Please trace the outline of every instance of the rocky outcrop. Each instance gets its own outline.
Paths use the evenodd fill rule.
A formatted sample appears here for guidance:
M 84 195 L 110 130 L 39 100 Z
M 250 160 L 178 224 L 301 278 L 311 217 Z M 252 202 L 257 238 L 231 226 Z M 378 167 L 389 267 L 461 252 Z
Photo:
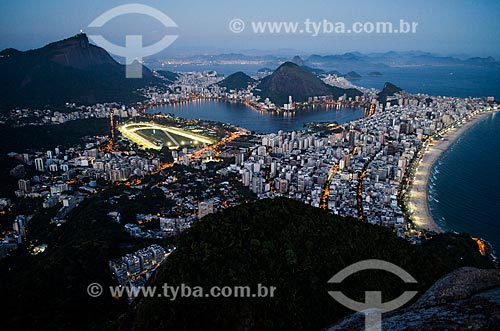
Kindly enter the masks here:
M 406 330 L 410 331 L 447 330 L 483 330 L 487 331 L 500 330 L 500 270 L 496 269 L 484 270 L 473 268 L 463 267 L 443 277 L 437 282 L 421 297 L 410 307 L 383 314 L 382 323 L 382 331 L 401 331 Z M 351 330 L 365 330 L 365 319 L 363 313 L 356 313 L 342 320 L 326 330 L 330 331 Z

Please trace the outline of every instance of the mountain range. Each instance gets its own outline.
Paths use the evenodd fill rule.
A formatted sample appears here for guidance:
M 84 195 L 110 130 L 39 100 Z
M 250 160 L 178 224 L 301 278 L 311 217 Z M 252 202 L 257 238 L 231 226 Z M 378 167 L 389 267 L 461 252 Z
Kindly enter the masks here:
M 183 54 L 182 59 L 187 61 L 192 60 L 199 64 L 222 65 L 228 61 L 236 61 L 255 62 L 256 66 L 271 68 L 276 68 L 284 62 L 289 61 L 293 62 L 301 66 L 306 66 L 329 71 L 333 70 L 352 71 L 383 71 L 384 68 L 396 67 L 433 66 L 462 66 L 489 68 L 500 68 L 500 62 L 491 56 L 487 57 L 443 56 L 428 52 L 418 51 L 408 51 L 400 52 L 392 51 L 380 53 L 371 53 L 365 54 L 358 52 L 351 52 L 340 54 L 313 54 L 306 56 L 265 55 L 261 52 L 254 52 L 248 51 L 248 53 L 230 53 L 203 55 L 193 55 L 187 56 Z M 171 57 L 173 58 L 181 57 L 180 55 Z
M 143 66 L 143 77 L 139 79 L 126 79 L 125 72 L 125 66 L 118 63 L 103 49 L 90 43 L 86 35 L 81 33 L 72 37 L 59 41 L 51 43 L 41 48 L 27 51 L 20 51 L 12 48 L 3 50 L 0 54 L 0 107 L 5 107 L 59 105 L 68 102 L 74 102 L 86 104 L 117 101 L 130 102 L 141 100 L 141 96 L 132 92 L 137 89 L 153 82 L 159 81 L 150 70 Z

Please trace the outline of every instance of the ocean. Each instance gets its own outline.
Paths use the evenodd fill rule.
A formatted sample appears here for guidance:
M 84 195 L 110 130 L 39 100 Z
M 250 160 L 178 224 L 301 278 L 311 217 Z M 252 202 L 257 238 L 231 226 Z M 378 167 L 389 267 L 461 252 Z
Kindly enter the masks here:
M 432 170 L 428 188 L 429 194 L 429 204 L 432 215 L 439 225 L 445 230 L 469 233 L 473 236 L 483 238 L 492 244 L 498 254 L 500 250 L 500 176 L 498 172 L 500 168 L 500 116 L 497 112 L 478 122 L 463 134 L 450 148 L 443 153 L 435 164 Z
M 362 80 L 352 82 L 356 85 L 372 88 L 382 89 L 384 82 L 390 82 L 411 93 L 423 93 L 435 96 L 476 97 L 483 97 L 494 96 L 496 100 L 500 98 L 500 68 L 493 68 L 466 66 L 461 67 L 455 66 L 425 66 L 421 67 L 391 68 L 380 68 L 383 76 L 377 77 L 369 77 L 365 71 L 361 70 Z

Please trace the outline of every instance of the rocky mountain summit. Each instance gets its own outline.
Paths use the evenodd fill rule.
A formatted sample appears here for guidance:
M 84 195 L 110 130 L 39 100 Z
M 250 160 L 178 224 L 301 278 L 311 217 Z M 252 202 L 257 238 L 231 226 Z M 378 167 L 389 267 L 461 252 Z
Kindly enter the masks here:
M 429 290 L 412 305 L 406 308 L 383 314 L 382 331 L 394 331 L 463 330 L 500 330 L 500 269 L 480 269 L 464 267 L 454 271 L 438 280 Z M 365 330 L 365 318 L 363 313 L 356 313 L 342 320 L 337 324 L 327 329 L 329 331 L 352 330 L 350 331 Z

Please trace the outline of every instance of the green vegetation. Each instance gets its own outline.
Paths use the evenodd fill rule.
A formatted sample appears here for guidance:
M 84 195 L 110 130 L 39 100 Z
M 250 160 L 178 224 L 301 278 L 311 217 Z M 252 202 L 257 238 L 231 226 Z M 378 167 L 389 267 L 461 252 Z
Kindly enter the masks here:
M 105 289 L 116 284 L 109 273 L 108 261 L 147 246 L 158 240 L 132 238 L 125 232 L 122 225 L 112 220 L 107 214 L 111 211 L 120 210 L 127 222 L 131 220 L 131 213 L 139 212 L 146 213 L 166 208 L 168 203 L 160 189 L 137 191 L 137 198 L 129 201 L 124 195 L 113 204 L 106 201 L 122 194 L 125 187 L 113 187 L 96 196 L 86 200 L 72 212 L 67 223 L 59 227 L 49 221 L 59 208 L 42 210 L 33 217 L 28 228 L 30 239 L 35 244 L 48 243 L 46 251 L 35 256 L 29 255 L 23 248 L 13 252 L 10 256 L 0 262 L 0 290 L 9 304 L 1 307 L 3 329 L 34 330 L 69 330 L 104 329 L 121 314 L 127 310 L 128 305 L 125 299 L 117 301 L 107 293 L 98 298 L 91 298 L 86 291 L 87 286 L 94 282 L 100 283 Z
M 125 303 L 120 303 L 107 296 L 94 300 L 86 294 L 86 286 L 95 281 L 105 286 L 114 284 L 108 273 L 108 258 L 120 256 L 124 251 L 123 246 L 132 242 L 119 224 L 106 217 L 109 207 L 97 199 L 90 199 L 76 209 L 67 224 L 53 231 L 51 240 L 47 242 L 49 246 L 44 253 L 34 256 L 18 251 L 0 263 L 0 289 L 10 303 L 1 309 L 8 319 L 3 318 L 5 328 L 30 330 L 39 329 L 84 329 L 91 325 L 103 325 L 107 315 L 125 308 Z M 39 222 L 44 220 L 38 218 L 31 221 Z M 33 227 L 38 227 L 36 222 Z
M 148 212 L 169 207 L 160 189 L 135 190 L 125 187 L 112 187 L 85 201 L 72 212 L 67 223 L 60 227 L 48 224 L 56 209 L 43 211 L 33 218 L 29 228 L 36 244 L 47 243 L 49 248 L 43 253 L 32 256 L 20 250 L 0 262 L 0 289 L 9 304 L 2 308 L 4 328 L 30 330 L 79 329 L 115 329 L 120 326 L 137 330 L 228 330 L 240 329 L 257 330 L 317 330 L 327 326 L 350 312 L 335 302 L 326 292 L 338 288 L 327 283 L 328 279 L 345 266 L 367 258 L 379 258 L 398 264 L 412 274 L 419 282 L 416 288 L 422 293 L 442 275 L 460 266 L 490 267 L 489 261 L 477 252 L 477 245 L 468 236 L 447 234 L 437 236 L 422 247 L 413 246 L 396 236 L 388 229 L 334 216 L 322 210 L 288 199 L 263 200 L 229 209 L 222 213 L 209 215 L 194 224 L 193 228 L 175 240 L 176 249 L 152 281 L 152 285 L 170 284 L 210 287 L 216 286 L 248 285 L 255 289 L 257 283 L 277 287 L 275 298 L 178 298 L 175 302 L 164 298 L 141 299 L 131 312 L 126 302 L 105 295 L 93 299 L 86 294 L 86 287 L 95 281 L 106 287 L 115 284 L 108 272 L 108 261 L 151 244 L 151 240 L 134 239 L 124 232 L 123 227 L 106 216 L 109 211 L 119 210 L 126 219 L 136 212 Z M 386 299 L 393 298 L 410 289 L 394 276 L 384 272 L 363 272 L 346 280 L 338 289 L 354 299 L 363 299 L 365 290 L 382 290 Z M 129 201 L 123 194 L 124 190 L 133 190 L 135 198 Z M 156 227 L 154 222 L 147 226 Z
M 19 127 L 13 127 L 6 125 L 0 125 L 0 140 L 2 143 L 0 146 L 0 153 L 16 152 L 20 153 L 27 150 L 36 150 L 53 148 L 59 145 L 64 146 L 78 144 L 82 143 L 82 138 L 86 136 L 107 135 L 110 133 L 109 119 L 94 118 L 92 119 L 87 119 L 71 121 L 62 124 L 54 125 L 29 126 Z
M 163 77 L 167 82 L 172 83 L 178 79 L 180 75 L 174 72 L 162 70 L 158 70 L 157 73 Z
M 22 162 L 19 160 L 0 153 L 0 183 L 2 183 L 0 186 L 0 197 L 14 197 L 14 191 L 19 187 L 17 182 L 19 178 L 16 178 L 10 175 L 10 170 L 14 168 Z M 2 130 L 0 125 L 0 135 L 2 135 Z
M 255 81 L 254 79 L 244 73 L 240 71 L 230 75 L 220 82 L 218 84 L 219 86 L 228 88 L 226 89 L 229 90 L 238 90 L 245 89 L 249 86 L 247 85 L 254 83 Z
M 207 289 L 213 286 L 251 286 L 254 290 L 258 284 L 277 287 L 275 298 L 179 298 L 173 301 L 163 298 L 143 298 L 138 304 L 131 318 L 135 330 L 242 330 L 318 330 L 326 327 L 350 312 L 332 299 L 327 292 L 336 288 L 356 300 L 364 301 L 364 290 L 382 290 L 385 302 L 411 289 L 395 276 L 385 272 L 364 272 L 351 276 L 339 287 L 327 284 L 328 280 L 341 269 L 360 260 L 377 258 L 392 262 L 404 268 L 418 280 L 417 290 L 422 293 L 443 275 L 461 266 L 491 267 L 490 262 L 479 254 L 476 244 L 466 235 L 445 234 L 437 236 L 423 246 L 414 246 L 398 237 L 389 229 L 331 215 L 325 211 L 291 200 L 281 198 L 273 200 L 263 200 L 229 209 L 222 213 L 209 215 L 194 225 L 192 229 L 183 235 L 176 249 L 155 277 L 154 284 L 202 286 Z
M 162 190 L 156 187 L 150 190 L 146 190 L 145 192 L 138 192 L 138 193 L 135 199 L 131 200 L 125 195 L 120 197 L 117 202 L 118 207 L 117 208 L 121 215 L 121 221 L 123 224 L 130 223 L 135 223 L 136 219 L 136 214 L 155 214 L 164 209 L 166 212 L 166 209 L 174 205 L 173 201 L 167 200 Z
M 85 34 L 80 34 L 73 37 L 47 45 L 43 48 L 23 52 L 10 49 L 0 52 L 0 63 L 0 106 L 6 108 L 24 106 L 32 106 L 59 105 L 69 102 L 92 104 L 100 102 L 134 102 L 145 99 L 133 91 L 148 84 L 161 81 L 143 66 L 143 79 L 126 79 L 125 66 L 118 64 L 104 49 L 90 44 Z

